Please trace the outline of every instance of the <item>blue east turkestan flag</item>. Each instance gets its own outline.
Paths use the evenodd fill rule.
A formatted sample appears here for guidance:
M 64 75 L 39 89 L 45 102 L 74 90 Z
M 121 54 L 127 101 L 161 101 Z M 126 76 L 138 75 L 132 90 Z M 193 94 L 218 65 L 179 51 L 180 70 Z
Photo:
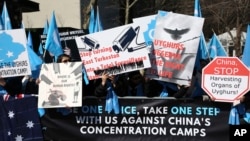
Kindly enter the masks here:
M 0 19 L 0 30 L 4 30 L 4 25 L 1 17 Z
M 43 62 L 41 58 L 34 52 L 33 47 L 32 36 L 30 30 L 28 33 L 27 46 L 27 50 L 30 64 L 32 73 L 32 77 L 34 78 L 38 78 L 39 76 L 41 66 Z
M 203 32 L 200 37 L 199 48 L 198 47 L 198 52 L 200 59 L 208 59 L 209 57 L 209 53 L 205 39 Z
M 90 16 L 89 25 L 88 30 L 89 28 L 89 33 L 94 33 L 95 19 L 95 14 L 93 6 L 91 6 L 91 11 Z
M 241 59 L 244 64 L 249 68 L 250 68 L 250 54 L 249 56 L 250 52 L 250 25 L 248 25 L 247 30 L 246 39 L 244 48 L 242 56 L 242 59 Z
M 112 86 L 111 82 L 108 81 L 108 84 L 106 100 L 105 111 L 109 113 L 113 112 L 112 111 L 116 114 L 119 114 L 120 113 L 120 109 L 118 97 L 115 92 Z
M 33 48 L 33 44 L 31 32 L 29 30 L 28 35 L 27 42 L 27 46 L 31 48 L 32 50 Z
M 25 29 L 25 26 L 22 20 L 21 25 L 20 29 L 21 27 L 21 29 Z
M 209 53 L 206 43 L 205 38 L 203 32 L 200 37 L 199 45 L 198 47 L 196 59 L 195 65 L 196 69 L 200 70 L 201 68 L 200 61 L 201 59 L 205 60 L 209 59 Z
M 99 9 L 97 5 L 97 10 L 96 14 L 95 11 L 92 5 L 91 10 L 89 25 L 89 33 L 93 33 L 98 32 L 103 30 L 102 24 L 100 18 L 99 13 Z
M 200 4 L 200 0 L 195 0 L 194 12 L 194 16 L 198 17 L 202 17 L 201 9 Z
M 228 55 L 221 43 L 218 38 L 216 34 L 214 33 L 208 45 L 210 58 L 215 58 L 217 56 L 224 56 L 224 57 L 228 56 Z
M 32 78 L 38 78 L 40 74 L 41 67 L 43 62 L 41 58 L 34 52 L 33 47 L 32 37 L 30 31 L 29 31 L 28 35 L 27 44 L 27 48 L 28 56 L 30 64 L 32 76 Z M 42 116 L 44 115 L 45 110 L 42 108 L 38 108 L 39 115 Z
M 236 108 L 237 107 L 232 107 L 230 111 L 228 124 L 233 125 L 239 125 L 240 123 L 239 114 Z
M 201 71 L 202 70 L 201 65 L 200 63 L 202 59 L 205 60 L 209 59 L 209 51 L 208 51 L 204 35 L 203 31 L 201 34 L 199 43 L 197 53 L 195 64 L 195 68 L 197 71 Z M 197 17 L 202 17 L 201 7 L 200 4 L 200 0 L 195 0 L 194 9 L 194 16 Z M 194 90 L 192 95 L 193 97 L 198 96 L 202 96 L 204 92 L 202 88 L 201 89 L 201 85 L 200 82 L 196 81 L 195 83 L 196 89 Z
M 11 30 L 12 28 L 11 20 L 10 19 L 7 8 L 5 0 L 4 2 L 2 11 L 2 15 L 1 15 L 4 28 L 2 29 L 5 30 Z
M 38 53 L 37 54 L 42 57 L 44 54 L 44 49 L 42 44 L 41 42 L 38 49 Z M 46 20 L 43 30 L 43 35 L 47 35 L 49 26 L 48 21 Z
M 199 47 L 198 45 L 197 55 L 196 59 L 195 66 L 197 69 L 200 69 L 200 60 L 203 59 L 207 59 L 209 58 L 209 54 L 206 44 L 205 38 L 203 33 L 202 31 L 200 38 Z M 200 2 L 199 0 L 195 0 L 194 11 L 194 16 L 198 17 L 202 17 L 201 6 L 200 7 Z
M 45 49 L 53 56 L 55 57 L 55 60 L 57 60 L 57 57 L 62 54 L 63 54 L 63 50 L 61 44 L 59 33 L 57 25 L 55 16 L 55 12 L 53 11 L 49 25 L 48 32 L 45 45 Z
M 103 29 L 102 23 L 100 19 L 99 9 L 98 5 L 97 7 L 96 20 L 96 28 L 95 26 L 96 32 L 102 31 Z
M 228 124 L 233 125 L 240 125 L 240 115 L 244 115 L 246 113 L 245 104 L 239 103 L 241 104 L 234 105 L 232 106 L 230 111 Z
M 250 67 L 250 54 L 249 56 L 250 50 L 250 26 L 248 23 L 247 29 L 246 38 L 243 52 L 241 60 L 249 69 Z M 249 112 L 245 112 L 244 115 L 244 120 L 248 123 L 250 123 L 250 114 Z M 237 110 L 246 108 L 244 107 L 243 107 L 244 105 L 240 108 L 237 108 Z M 231 115 L 230 115 L 229 119 L 230 119 L 231 119 L 235 116 Z M 233 110 L 235 109 L 231 109 L 231 111 Z M 229 123 L 232 124 L 234 123 Z M 228 120 L 230 121 L 232 120 L 230 120 Z

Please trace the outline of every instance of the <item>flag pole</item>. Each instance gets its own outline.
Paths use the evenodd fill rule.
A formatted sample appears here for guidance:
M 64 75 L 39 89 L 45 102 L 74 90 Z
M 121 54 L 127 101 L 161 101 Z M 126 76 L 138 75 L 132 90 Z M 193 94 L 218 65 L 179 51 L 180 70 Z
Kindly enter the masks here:
M 45 48 L 43 54 L 42 60 L 43 58 L 43 63 L 45 60 L 45 55 L 47 51 Z
M 209 60 L 210 61 L 211 61 L 210 54 L 208 49 L 207 46 L 205 48 L 206 53 L 207 51 L 207 56 Z M 203 34 L 204 41 L 206 45 L 206 43 L 206 41 L 203 33 L 202 32 L 201 38 Z

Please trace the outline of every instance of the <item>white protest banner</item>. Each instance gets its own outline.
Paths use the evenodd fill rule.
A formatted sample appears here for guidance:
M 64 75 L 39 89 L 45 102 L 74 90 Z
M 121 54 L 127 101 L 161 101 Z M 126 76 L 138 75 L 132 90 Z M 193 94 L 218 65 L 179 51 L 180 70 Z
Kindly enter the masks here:
M 194 67 L 198 46 L 200 39 L 201 34 L 204 21 L 204 18 L 197 17 L 181 14 L 171 12 L 159 11 L 156 19 L 156 23 L 154 33 L 154 38 L 153 43 L 154 47 L 151 53 L 150 58 L 152 67 L 146 71 L 146 75 L 151 78 L 170 82 L 182 85 L 190 85 L 190 81 Z
M 89 80 L 91 80 L 99 78 L 101 74 L 105 71 L 112 75 L 114 75 L 132 71 L 151 67 L 148 49 L 146 44 L 144 38 L 141 37 L 143 32 L 141 30 L 139 25 L 129 24 L 128 25 L 122 26 L 83 36 L 75 38 L 79 51 L 82 61 L 86 69 Z
M 67 63 L 53 63 L 43 64 L 42 67 L 39 78 L 41 81 L 39 85 L 39 89 L 38 106 L 40 108 L 45 108 L 66 107 L 77 107 L 82 106 L 82 62 L 69 62 Z
M 16 29 L 12 30 L 4 30 L 0 31 L 0 75 L 2 78 L 9 77 L 20 76 L 31 75 L 31 70 L 28 56 L 27 47 L 27 41 L 26 34 L 24 29 Z

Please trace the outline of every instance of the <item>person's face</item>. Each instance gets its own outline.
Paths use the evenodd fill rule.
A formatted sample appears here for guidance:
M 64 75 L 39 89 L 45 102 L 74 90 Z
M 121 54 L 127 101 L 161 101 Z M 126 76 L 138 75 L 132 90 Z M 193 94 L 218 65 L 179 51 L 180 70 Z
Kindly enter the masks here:
M 70 58 L 67 57 L 63 57 L 61 61 L 64 63 L 70 62 Z

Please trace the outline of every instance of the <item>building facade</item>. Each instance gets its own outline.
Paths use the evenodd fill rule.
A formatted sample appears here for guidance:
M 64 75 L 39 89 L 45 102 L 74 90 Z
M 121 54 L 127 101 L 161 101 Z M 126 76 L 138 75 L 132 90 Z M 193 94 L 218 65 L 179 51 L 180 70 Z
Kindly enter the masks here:
M 83 21 L 83 8 L 89 5 L 89 0 L 33 0 L 31 1 L 39 3 L 39 6 L 40 10 L 35 12 L 25 13 L 22 14 L 23 22 L 26 28 L 43 28 L 46 21 L 47 19 L 49 23 L 53 10 L 55 13 L 56 19 L 58 27 L 67 27 L 79 29 L 82 29 Z M 109 0 L 99 0 L 98 3 L 100 18 L 103 25 L 104 29 L 107 29 L 118 26 L 119 22 L 114 21 L 118 19 L 120 13 L 119 10 L 120 10 L 118 5 L 117 7 L 117 2 L 115 3 Z
M 234 46 L 235 48 L 234 42 L 229 34 L 230 33 L 225 32 L 227 33 L 225 33 L 218 35 L 218 39 L 219 39 L 222 45 L 225 49 L 229 55 L 230 56 L 236 56 L 235 53 Z M 241 52 L 243 52 L 245 44 L 246 36 L 246 32 L 242 32 L 241 35 Z M 235 37 L 236 39 L 236 29 L 234 28 L 230 31 L 234 39 Z
M 58 28 L 59 27 L 70 27 L 80 29 L 81 27 L 81 0 L 31 0 L 38 3 L 39 3 L 39 9 L 41 10 L 34 12 L 24 13 L 22 14 L 23 22 L 26 28 L 43 28 L 47 20 L 49 22 L 53 12 L 54 10 L 55 14 Z

